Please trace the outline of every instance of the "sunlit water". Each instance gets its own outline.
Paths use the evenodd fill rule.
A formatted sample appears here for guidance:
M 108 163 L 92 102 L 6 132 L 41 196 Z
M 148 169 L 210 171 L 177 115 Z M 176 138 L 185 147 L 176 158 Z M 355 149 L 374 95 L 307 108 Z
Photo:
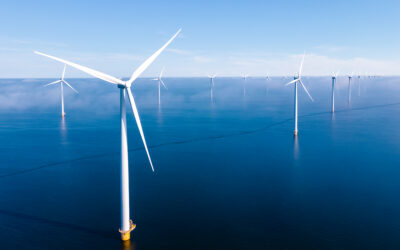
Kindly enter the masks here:
M 336 112 L 334 116 L 330 112 L 331 78 L 304 78 L 304 81 L 316 101 L 311 103 L 303 90 L 299 89 L 299 137 L 293 138 L 293 87 L 283 85 L 291 79 L 274 78 L 270 80 L 249 78 L 246 83 L 240 78 L 215 78 L 214 101 L 210 100 L 209 79 L 196 78 L 164 79 L 169 90 L 162 89 L 161 107 L 157 103 L 157 84 L 149 79 L 139 79 L 133 89 L 156 171 L 151 172 L 132 114 L 128 111 L 128 136 L 130 168 L 131 214 L 137 227 L 133 232 L 131 246 L 124 246 L 119 239 L 120 208 L 119 179 L 119 92 L 116 86 L 92 79 L 70 79 L 69 81 L 81 94 L 65 89 L 66 115 L 64 120 L 60 117 L 59 86 L 41 87 L 52 79 L 0 79 L 0 249 L 262 249 L 269 248 L 292 249 L 350 248 L 361 249 L 395 249 L 400 247 L 400 84 L 400 78 L 355 79 L 353 83 L 351 103 L 348 103 L 347 79 L 339 77 L 336 94 Z

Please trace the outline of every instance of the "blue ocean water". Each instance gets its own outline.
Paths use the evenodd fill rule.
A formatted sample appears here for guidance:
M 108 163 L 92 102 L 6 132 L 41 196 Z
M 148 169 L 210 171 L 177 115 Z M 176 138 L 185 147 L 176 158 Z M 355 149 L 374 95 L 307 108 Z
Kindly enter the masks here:
M 349 105 L 347 78 L 338 77 L 335 115 L 330 113 L 331 77 L 311 77 L 303 79 L 315 101 L 311 102 L 303 91 L 299 88 L 299 136 L 293 138 L 293 87 L 283 85 L 291 79 L 275 77 L 267 81 L 261 78 L 250 78 L 245 82 L 239 78 L 215 78 L 214 101 L 210 100 L 209 80 L 205 78 L 165 78 L 168 90 L 162 89 L 162 102 L 159 108 L 157 101 L 157 84 L 149 79 L 138 79 L 133 89 L 156 172 L 151 171 L 132 114 L 128 111 L 128 136 L 130 168 L 131 213 L 137 228 L 133 231 L 131 245 L 122 245 L 118 231 L 120 221 L 119 166 L 120 133 L 119 120 L 119 90 L 113 85 L 93 79 L 72 79 L 68 80 L 81 94 L 65 89 L 66 118 L 61 120 L 59 86 L 42 87 L 54 79 L 0 79 L 0 249 L 326 249 L 396 249 L 400 247 L 400 144 L 398 126 L 400 122 L 400 78 L 385 77 L 354 79 L 351 89 L 352 98 Z

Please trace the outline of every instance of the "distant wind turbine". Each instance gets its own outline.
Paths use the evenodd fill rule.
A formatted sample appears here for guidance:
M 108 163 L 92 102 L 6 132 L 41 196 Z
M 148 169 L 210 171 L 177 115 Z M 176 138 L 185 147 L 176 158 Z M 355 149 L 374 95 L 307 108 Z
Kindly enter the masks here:
M 348 81 L 349 79 L 348 84 L 348 104 L 352 103 L 351 102 L 351 84 L 353 76 L 353 73 L 350 73 L 352 74 L 348 75 Z
M 267 74 L 266 77 L 266 81 L 267 83 L 269 79 L 270 80 L 269 74 Z M 269 90 L 268 85 L 268 84 L 266 84 L 266 94 L 268 94 L 268 88 Z
M 339 73 L 340 72 L 335 72 L 337 73 L 333 73 L 332 78 L 332 113 L 334 113 L 335 107 L 334 91 L 337 78 L 337 77 Z
M 213 94 L 214 88 L 214 80 L 216 76 L 216 74 L 211 75 L 207 76 L 210 78 L 210 96 L 211 102 L 213 102 L 214 96 L 214 92 Z
M 160 101 L 161 96 L 160 98 L 161 92 L 161 85 L 163 85 L 165 89 L 168 89 L 162 79 L 162 76 L 165 69 L 165 67 L 163 67 L 161 73 L 160 71 L 160 75 L 156 78 L 155 78 L 151 80 L 158 81 L 158 104 L 160 108 L 161 99 Z
M 298 87 L 298 83 L 300 83 L 303 88 L 311 100 L 312 101 L 314 101 L 310 94 L 305 86 L 302 81 L 302 69 L 304 61 L 305 55 L 304 53 L 299 70 L 298 75 L 294 77 L 294 80 L 286 84 L 286 86 L 292 84 L 294 84 L 294 120 L 295 124 L 294 134 L 296 137 L 298 133 L 298 95 L 297 91 Z
M 243 74 L 242 77 L 243 81 L 244 79 L 243 88 L 243 95 L 246 96 L 246 84 L 248 76 L 247 74 Z
M 60 80 L 55 81 L 48 84 L 44 85 L 45 87 L 48 86 L 55 84 L 60 83 L 61 93 L 61 111 L 62 117 L 64 117 L 66 113 L 64 111 L 64 102 L 63 85 L 64 83 L 74 91 L 74 92 L 79 93 L 79 92 L 72 87 L 64 78 L 66 69 L 66 65 L 64 65 L 64 68 Z
M 134 71 L 129 80 L 125 81 L 78 64 L 39 52 L 35 52 L 35 53 L 69 65 L 90 75 L 116 85 L 120 90 L 120 110 L 121 132 L 121 159 L 120 163 L 121 169 L 120 175 L 121 179 L 121 226 L 120 231 L 122 240 L 130 240 L 130 233 L 136 226 L 130 219 L 129 196 L 129 175 L 128 152 L 127 135 L 125 99 L 127 95 L 138 127 L 151 168 L 154 171 L 153 165 L 146 142 L 143 131 L 142 125 L 140 121 L 139 115 L 131 89 L 132 84 L 150 65 L 162 52 L 176 37 L 180 33 L 181 29 L 179 29 L 177 33 L 171 38 L 164 45 L 145 61 Z

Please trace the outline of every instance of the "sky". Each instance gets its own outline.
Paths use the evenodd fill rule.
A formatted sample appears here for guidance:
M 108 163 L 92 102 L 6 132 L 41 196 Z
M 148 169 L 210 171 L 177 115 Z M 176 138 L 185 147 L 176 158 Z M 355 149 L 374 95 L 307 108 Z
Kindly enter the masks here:
M 400 71 L 400 15 L 400 1 L 346 1 L 342 0 L 330 1 L 297 0 L 291 1 L 258 1 L 254 0 L 238 1 L 215 0 L 191 1 L 74 1 L 23 1 L 15 0 L 2 2 L 0 11 L 0 78 L 58 78 L 63 68 L 62 64 L 32 53 L 36 50 L 72 61 L 117 77 L 128 77 L 142 62 L 159 48 L 181 27 L 183 32 L 144 73 L 143 77 L 156 76 L 165 65 L 165 76 L 176 77 L 202 77 L 211 74 L 222 76 L 239 76 L 243 74 L 254 76 L 277 75 L 293 75 L 298 69 L 302 53 L 307 52 L 303 70 L 305 75 L 329 75 L 339 70 L 341 74 L 361 74 L 398 75 Z M 88 77 L 88 75 L 68 67 L 66 77 Z

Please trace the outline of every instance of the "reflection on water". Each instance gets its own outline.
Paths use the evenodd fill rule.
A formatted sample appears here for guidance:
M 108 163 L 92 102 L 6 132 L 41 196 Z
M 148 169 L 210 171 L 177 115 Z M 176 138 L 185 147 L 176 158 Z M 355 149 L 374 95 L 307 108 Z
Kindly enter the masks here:
M 157 123 L 158 125 L 162 125 L 163 123 L 163 114 L 160 104 L 158 105 L 157 116 Z
M 60 124 L 61 129 L 62 131 L 66 131 L 66 124 L 65 117 L 62 117 Z
M 60 130 L 61 138 L 61 142 L 63 145 L 67 143 L 67 126 L 65 117 L 62 117 L 60 123 Z
M 294 140 L 294 159 L 297 160 L 298 160 L 299 156 L 299 149 L 298 140 L 298 136 L 293 136 Z
M 121 248 L 119 249 L 124 250 L 134 250 L 135 248 L 135 244 L 133 240 L 129 240 L 125 241 L 122 241 L 121 244 Z

